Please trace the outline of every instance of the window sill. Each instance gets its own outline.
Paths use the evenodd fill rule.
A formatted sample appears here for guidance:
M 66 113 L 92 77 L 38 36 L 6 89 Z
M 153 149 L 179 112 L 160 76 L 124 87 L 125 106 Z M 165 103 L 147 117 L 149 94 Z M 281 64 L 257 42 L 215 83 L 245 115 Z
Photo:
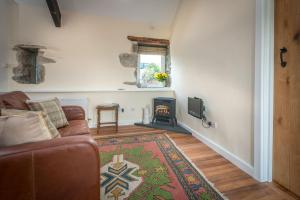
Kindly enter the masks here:
M 112 89 L 104 90 L 106 89 L 94 90 L 26 90 L 23 92 L 28 93 L 90 93 L 107 92 L 173 92 L 174 90 L 168 87 L 164 87 L 166 88 L 143 88 L 125 89 Z

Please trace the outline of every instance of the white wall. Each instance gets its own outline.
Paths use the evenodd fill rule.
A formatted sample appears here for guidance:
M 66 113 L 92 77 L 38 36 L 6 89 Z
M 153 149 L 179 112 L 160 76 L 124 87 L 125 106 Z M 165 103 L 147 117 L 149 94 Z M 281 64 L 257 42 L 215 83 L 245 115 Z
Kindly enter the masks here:
M 16 44 L 34 44 L 48 47 L 44 55 L 57 61 L 53 64 L 45 64 L 46 70 L 45 82 L 37 85 L 20 84 L 9 78 L 8 83 L 9 90 L 19 90 L 27 92 L 32 98 L 39 99 L 52 97 L 75 98 L 88 98 L 90 105 L 90 118 L 92 119 L 91 126 L 96 123 L 95 109 L 98 104 L 105 103 L 119 103 L 126 111 L 120 114 L 120 124 L 129 124 L 140 121 L 142 113 L 141 108 L 152 104 L 152 98 L 159 96 L 173 96 L 172 90 L 162 91 L 142 91 L 133 86 L 124 85 L 123 81 L 134 81 L 133 69 L 127 69 L 121 66 L 118 57 L 120 53 L 130 52 L 131 48 L 131 43 L 127 39 L 127 35 L 132 35 L 163 38 L 169 38 L 171 34 L 171 30 L 169 26 L 157 26 L 153 27 L 150 23 L 133 21 L 95 15 L 87 12 L 71 11 L 62 10 L 63 25 L 60 29 L 55 27 L 45 1 L 40 1 L 37 3 L 26 3 L 26 1 L 21 1 L 18 5 L 18 17 L 17 27 L 19 31 L 16 37 Z M 113 115 L 111 113 L 103 116 L 103 121 L 111 121 Z M 12 67 L 9 71 L 9 76 L 12 76 Z M 124 89 L 127 91 L 118 91 L 118 89 Z M 53 91 L 61 91 L 58 93 L 53 93 Z M 15 59 L 12 64 L 16 63 Z
M 153 28 L 150 23 L 144 23 L 93 15 L 86 13 L 66 11 L 62 10 L 63 24 L 61 28 L 55 27 L 45 1 L 43 1 L 39 4 L 33 4 L 19 3 L 19 28 L 18 43 L 32 44 L 36 44 L 44 46 L 48 48 L 45 55 L 56 60 L 56 64 L 46 64 L 46 82 L 36 85 L 29 85 L 20 84 L 10 79 L 8 84 L 12 90 L 16 89 L 25 90 L 29 88 L 32 90 L 76 90 L 80 91 L 101 90 L 116 90 L 120 88 L 129 89 L 137 88 L 134 86 L 123 85 L 124 81 L 134 81 L 134 70 L 122 67 L 118 57 L 120 53 L 130 52 L 131 48 L 131 44 L 127 37 L 129 35 L 145 36 L 163 38 L 169 38 L 172 30 L 167 26 L 157 27 Z
M 0 56 L 0 90 L 1 92 L 9 90 L 8 89 L 8 69 L 6 66 L 10 61 L 10 52 L 11 52 L 14 33 L 14 22 L 16 13 L 15 10 L 15 4 L 13 0 L 1 0 L 0 3 Z
M 152 92 L 148 91 L 138 91 L 140 92 L 132 91 L 115 91 L 113 92 L 92 92 L 58 93 L 28 93 L 29 97 L 33 99 L 45 99 L 53 97 L 72 99 L 83 98 L 87 98 L 89 103 L 88 114 L 88 118 L 93 119 L 89 122 L 91 127 L 95 127 L 96 123 L 97 116 L 95 107 L 100 104 L 115 103 L 119 103 L 120 108 L 124 108 L 124 112 L 119 111 L 119 123 L 122 125 L 134 124 L 136 122 L 142 122 L 142 108 L 149 106 L 152 112 L 152 99 L 157 96 L 164 97 L 173 97 L 173 91 L 164 92 L 160 92 L 156 91 Z M 101 121 L 103 122 L 114 121 L 114 116 L 113 112 L 106 111 L 101 114 Z
M 255 0 L 229 0 L 225 1 L 217 0 L 183 0 L 177 17 L 172 38 L 173 85 L 178 103 L 178 115 L 180 121 L 214 143 L 220 146 L 251 166 L 253 166 L 253 101 L 254 79 L 255 11 Z M 202 127 L 201 121 L 187 114 L 187 96 L 203 98 L 207 109 L 207 119 L 218 123 L 218 128 L 214 129 L 206 129 Z

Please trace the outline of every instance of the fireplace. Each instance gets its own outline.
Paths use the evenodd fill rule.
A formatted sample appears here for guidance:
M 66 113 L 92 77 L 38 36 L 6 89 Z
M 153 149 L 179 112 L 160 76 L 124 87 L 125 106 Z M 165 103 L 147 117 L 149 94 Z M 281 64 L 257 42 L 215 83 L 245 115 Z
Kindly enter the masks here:
M 158 97 L 160 98 L 154 98 L 153 103 L 153 115 L 152 124 L 155 123 L 163 123 L 174 126 L 177 125 L 176 112 L 176 99 L 172 98 Z

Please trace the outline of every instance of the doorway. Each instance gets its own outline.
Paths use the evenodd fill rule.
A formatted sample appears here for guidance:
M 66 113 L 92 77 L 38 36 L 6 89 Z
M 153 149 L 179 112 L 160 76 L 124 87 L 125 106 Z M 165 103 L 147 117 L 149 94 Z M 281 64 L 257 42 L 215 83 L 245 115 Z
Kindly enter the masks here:
M 274 117 L 273 126 L 274 130 L 273 135 L 273 181 L 281 185 L 297 195 L 300 196 L 300 0 L 275 0 L 275 46 L 274 51 L 275 55 L 274 64 Z

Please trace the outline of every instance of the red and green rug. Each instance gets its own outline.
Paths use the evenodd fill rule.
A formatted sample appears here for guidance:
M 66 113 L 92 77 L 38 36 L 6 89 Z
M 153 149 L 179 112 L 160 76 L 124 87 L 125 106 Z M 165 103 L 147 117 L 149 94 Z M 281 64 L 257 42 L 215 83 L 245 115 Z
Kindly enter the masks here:
M 143 135 L 105 138 L 96 140 L 99 145 L 101 164 L 101 200 L 119 200 L 123 199 L 134 200 L 168 200 L 172 199 L 185 200 L 220 200 L 225 199 L 205 178 L 195 166 L 191 163 L 175 145 L 175 144 L 166 134 L 147 134 Z

